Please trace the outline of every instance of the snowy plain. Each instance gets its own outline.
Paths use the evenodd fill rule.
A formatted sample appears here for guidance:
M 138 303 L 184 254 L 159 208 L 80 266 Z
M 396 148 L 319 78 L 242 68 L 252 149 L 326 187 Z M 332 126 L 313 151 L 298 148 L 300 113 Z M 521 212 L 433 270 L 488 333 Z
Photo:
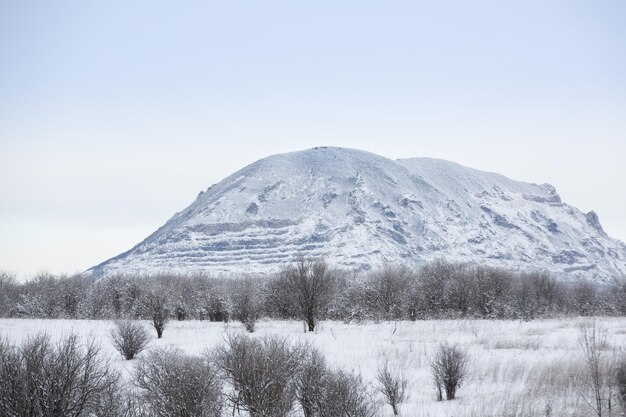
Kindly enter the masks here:
M 408 378 L 409 399 L 402 407 L 402 416 L 414 417 L 561 416 L 585 417 L 592 414 L 582 398 L 581 374 L 584 368 L 578 340 L 580 328 L 592 320 L 607 332 L 606 355 L 619 354 L 626 343 L 626 318 L 571 318 L 529 321 L 463 320 L 439 320 L 351 324 L 327 321 L 320 323 L 315 333 L 304 333 L 304 324 L 294 321 L 260 321 L 253 336 L 280 335 L 294 342 L 306 340 L 323 352 L 330 366 L 360 373 L 381 406 L 380 416 L 394 415 L 376 390 L 377 367 L 386 360 Z M 0 336 L 16 343 L 40 332 L 48 333 L 54 340 L 75 332 L 84 338 L 93 337 L 98 341 L 113 366 L 117 367 L 126 378 L 130 376 L 136 361 L 125 361 L 112 347 L 108 335 L 114 323 L 107 321 L 13 319 L 1 319 Z M 428 361 L 440 342 L 460 344 L 470 355 L 469 376 L 461 386 L 456 400 L 437 402 L 428 369 Z M 217 323 L 202 321 L 169 322 L 161 341 L 154 335 L 149 348 L 169 345 L 178 347 L 189 354 L 199 354 L 222 343 L 228 332 L 245 332 L 240 323 Z

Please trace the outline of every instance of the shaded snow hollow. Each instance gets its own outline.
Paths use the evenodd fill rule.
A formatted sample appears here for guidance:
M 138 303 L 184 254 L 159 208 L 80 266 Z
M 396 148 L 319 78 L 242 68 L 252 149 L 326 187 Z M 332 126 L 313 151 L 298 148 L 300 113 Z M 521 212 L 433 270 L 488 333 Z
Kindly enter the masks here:
M 89 270 L 95 277 L 117 273 L 155 273 L 165 271 L 185 272 L 206 271 L 217 273 L 272 272 L 300 257 L 323 257 L 330 263 L 340 267 L 370 269 L 397 262 L 417 266 L 425 261 L 438 258 L 520 270 L 546 270 L 565 278 L 589 278 L 604 282 L 626 274 L 626 244 L 606 236 L 595 212 L 585 213 L 564 203 L 551 185 L 518 182 L 497 174 L 484 172 L 442 160 L 423 158 L 393 160 L 367 152 L 341 148 L 322 147 L 298 152 L 275 155 L 255 162 L 200 193 L 193 203 L 132 249 Z

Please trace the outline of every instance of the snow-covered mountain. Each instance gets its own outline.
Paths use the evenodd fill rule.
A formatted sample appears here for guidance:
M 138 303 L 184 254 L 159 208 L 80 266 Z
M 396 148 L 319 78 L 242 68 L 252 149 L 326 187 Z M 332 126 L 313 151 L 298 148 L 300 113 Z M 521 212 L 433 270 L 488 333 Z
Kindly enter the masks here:
M 484 172 L 442 160 L 423 158 L 393 160 L 360 150 L 322 147 L 299 152 L 276 155 L 257 161 L 200 193 L 193 203 L 132 249 L 87 271 L 97 276 L 119 273 L 153 273 L 161 271 L 271 272 L 300 257 L 322 257 L 336 266 L 369 269 L 389 264 L 404 263 L 414 266 L 436 258 L 523 270 L 544 269 L 565 278 L 589 278 L 603 282 L 626 274 L 626 244 L 605 235 L 595 212 L 584 213 L 564 203 L 552 185 L 518 182 L 497 174 Z

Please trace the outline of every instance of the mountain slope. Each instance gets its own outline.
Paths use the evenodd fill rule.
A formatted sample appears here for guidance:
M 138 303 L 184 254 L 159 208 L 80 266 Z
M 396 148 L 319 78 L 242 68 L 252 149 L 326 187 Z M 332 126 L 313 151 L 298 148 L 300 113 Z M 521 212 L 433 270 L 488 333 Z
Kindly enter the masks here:
M 562 202 L 554 187 L 513 181 L 501 175 L 479 171 L 446 161 L 426 158 L 393 160 L 358 150 L 325 147 L 264 158 L 246 167 L 200 193 L 194 202 L 134 248 L 87 271 L 97 276 L 115 273 L 156 272 L 164 270 L 187 272 L 203 270 L 215 272 L 271 272 L 299 257 L 322 257 L 339 266 L 367 269 L 400 262 L 415 265 L 437 257 L 515 269 L 545 269 L 565 278 L 583 277 L 603 281 L 626 274 L 626 245 L 605 235 L 594 212 L 584 213 Z

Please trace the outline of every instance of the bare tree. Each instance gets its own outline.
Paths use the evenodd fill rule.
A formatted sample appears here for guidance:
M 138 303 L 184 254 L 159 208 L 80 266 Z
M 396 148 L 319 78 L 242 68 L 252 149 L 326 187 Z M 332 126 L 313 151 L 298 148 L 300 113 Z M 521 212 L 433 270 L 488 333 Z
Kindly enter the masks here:
M 336 283 L 335 277 L 324 261 L 315 261 L 300 259 L 295 266 L 288 267 L 284 272 L 283 270 L 285 284 L 294 298 L 294 302 L 298 316 L 306 322 L 309 331 L 314 331 L 317 321 L 325 311 L 334 295 Z
M 140 394 L 145 410 L 150 416 L 161 417 L 187 416 L 192 417 L 221 417 L 222 405 L 222 384 L 215 371 L 206 359 L 199 357 L 187 356 L 179 349 L 152 349 L 146 356 L 139 359 L 134 375 L 135 384 L 142 390 Z
M 162 338 L 162 335 L 165 328 L 170 319 L 170 310 L 168 306 L 168 300 L 167 295 L 163 286 L 158 286 L 158 287 L 146 293 L 143 299 L 143 309 L 144 313 L 150 320 L 157 333 L 157 338 Z
M 460 384 L 467 374 L 468 356 L 466 352 L 455 345 L 449 345 L 444 343 L 440 345 L 435 355 L 430 361 L 431 374 L 437 390 L 437 398 L 440 402 L 443 399 L 442 390 L 445 390 L 447 400 L 455 400 L 456 391 Z
M 585 390 L 580 393 L 581 396 L 586 403 L 598 417 L 608 416 L 610 417 L 614 407 L 612 403 L 613 392 L 613 368 L 610 363 L 612 358 L 605 357 L 604 349 L 607 349 L 607 334 L 606 330 L 599 326 L 594 321 L 589 324 L 585 325 L 580 328 L 579 342 L 583 355 L 585 366 Z
M 0 415 L 5 416 L 26 417 L 51 416 L 84 417 L 95 415 L 106 415 L 103 405 L 118 406 L 110 400 L 117 398 L 119 391 L 119 375 L 111 370 L 101 354 L 100 349 L 92 339 L 82 345 L 77 335 L 70 335 L 56 344 L 51 343 L 49 336 L 41 334 L 27 339 L 20 348 L 0 340 Z
M 386 401 L 392 408 L 394 415 L 400 415 L 399 405 L 406 400 L 407 378 L 402 375 L 399 370 L 393 371 L 390 367 L 387 359 L 382 366 L 378 370 L 377 378 L 379 386 L 378 388 L 385 398 Z
M 125 359 L 130 360 L 134 359 L 136 355 L 143 351 L 149 343 L 150 337 L 144 326 L 140 322 L 127 320 L 119 320 L 114 322 L 114 327 L 111 331 L 110 336 L 112 342 L 115 347 Z
M 284 417 L 289 413 L 293 406 L 295 398 L 295 380 L 301 361 L 301 349 L 297 347 L 291 348 L 288 341 L 279 337 L 267 337 L 263 339 L 253 339 L 244 335 L 229 335 L 224 346 L 218 348 L 211 354 L 222 373 L 229 381 L 234 391 L 225 395 L 235 411 L 243 410 L 248 412 L 251 417 Z

